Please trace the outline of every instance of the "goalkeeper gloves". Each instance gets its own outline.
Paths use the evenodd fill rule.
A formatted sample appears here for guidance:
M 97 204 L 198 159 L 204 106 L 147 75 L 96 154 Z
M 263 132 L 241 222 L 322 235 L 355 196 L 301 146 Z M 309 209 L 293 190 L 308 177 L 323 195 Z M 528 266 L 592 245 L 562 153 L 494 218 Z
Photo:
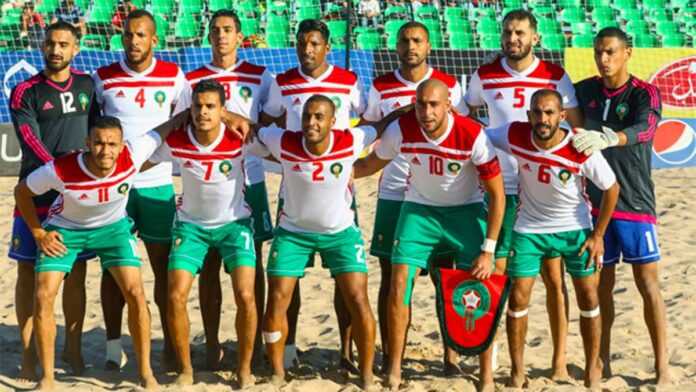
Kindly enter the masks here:
M 604 149 L 618 145 L 619 141 L 619 138 L 616 132 L 606 126 L 602 126 L 602 131 L 586 130 L 582 128 L 576 128 L 576 133 L 573 137 L 572 142 L 575 149 L 589 156 L 593 153 Z

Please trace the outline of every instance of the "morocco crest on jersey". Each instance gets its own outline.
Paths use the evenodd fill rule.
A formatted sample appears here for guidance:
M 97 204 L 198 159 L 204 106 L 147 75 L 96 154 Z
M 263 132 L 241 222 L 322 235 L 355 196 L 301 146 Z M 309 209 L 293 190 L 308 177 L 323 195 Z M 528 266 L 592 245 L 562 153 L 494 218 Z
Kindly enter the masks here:
M 495 274 L 485 281 L 480 281 L 472 277 L 469 271 L 461 270 L 440 268 L 434 270 L 436 283 L 438 314 L 440 325 L 448 345 L 461 354 L 470 356 L 477 355 L 485 351 L 493 341 L 510 289 L 510 279 L 505 275 L 499 275 Z

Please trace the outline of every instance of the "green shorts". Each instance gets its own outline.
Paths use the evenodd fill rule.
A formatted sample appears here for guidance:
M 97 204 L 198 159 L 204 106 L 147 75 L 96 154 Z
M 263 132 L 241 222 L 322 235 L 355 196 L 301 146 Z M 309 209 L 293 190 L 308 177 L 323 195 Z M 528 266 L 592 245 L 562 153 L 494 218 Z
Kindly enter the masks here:
M 585 267 L 589 257 L 589 252 L 584 252 L 582 256 L 578 256 L 579 251 L 590 233 L 588 229 L 553 233 L 538 234 L 513 232 L 513 240 L 510 260 L 507 265 L 507 273 L 512 277 L 536 277 L 540 272 L 543 259 L 562 257 L 567 270 L 572 277 L 579 278 L 588 276 L 594 273 L 596 268 L 593 264 L 589 269 Z
M 329 269 L 333 277 L 343 273 L 354 272 L 367 273 L 366 256 L 360 230 L 355 225 L 344 230 L 334 234 L 300 233 L 291 232 L 280 227 L 276 228 L 272 245 L 270 251 L 267 271 L 269 276 L 288 277 L 303 277 L 310 258 L 316 251 L 322 257 L 322 266 Z
M 91 229 L 70 229 L 49 225 L 44 228 L 48 231 L 57 231 L 63 236 L 63 243 L 67 249 L 67 253 L 63 256 L 57 257 L 52 257 L 40 252 L 35 267 L 35 272 L 45 272 L 54 271 L 70 273 L 78 254 L 84 251 L 94 252 L 100 259 L 102 269 L 106 270 L 111 267 L 121 267 L 128 266 L 139 267 L 143 264 L 137 253 L 136 239 L 131 232 L 133 224 L 131 218 L 124 218 L 116 222 L 102 227 Z
M 455 266 L 459 269 L 470 269 L 473 261 L 481 252 L 481 246 L 485 237 L 486 227 L 486 214 L 483 203 L 475 203 L 462 206 L 444 207 L 437 207 L 404 201 L 397 225 L 392 256 L 392 264 L 407 264 L 423 269 L 428 269 L 433 255 L 438 247 L 454 253 L 456 258 Z
M 266 187 L 265 182 L 264 181 L 254 184 L 246 185 L 245 190 L 245 201 L 250 207 L 252 212 L 251 219 L 252 225 L 254 232 L 254 240 L 257 241 L 262 242 L 273 238 L 273 228 L 270 216 L 270 212 Z
M 172 184 L 155 187 L 143 188 L 132 188 L 129 194 L 129 198 L 127 206 L 127 213 L 133 220 L 138 234 L 145 242 L 156 243 L 167 243 L 171 242 L 171 231 L 176 209 L 174 188 Z
M 505 195 L 505 207 L 504 216 L 496 247 L 495 256 L 496 259 L 504 258 L 508 258 L 511 249 L 513 230 L 516 219 L 517 209 L 519 202 L 519 197 L 516 195 Z M 488 194 L 486 194 L 486 202 L 488 199 Z
M 168 270 L 180 269 L 188 271 L 194 276 L 201 272 L 207 252 L 211 248 L 216 248 L 220 253 L 226 272 L 231 273 L 236 267 L 243 266 L 256 267 L 256 258 L 250 218 L 235 221 L 214 229 L 207 229 L 193 223 L 176 221 L 172 233 L 173 239 L 169 259 Z

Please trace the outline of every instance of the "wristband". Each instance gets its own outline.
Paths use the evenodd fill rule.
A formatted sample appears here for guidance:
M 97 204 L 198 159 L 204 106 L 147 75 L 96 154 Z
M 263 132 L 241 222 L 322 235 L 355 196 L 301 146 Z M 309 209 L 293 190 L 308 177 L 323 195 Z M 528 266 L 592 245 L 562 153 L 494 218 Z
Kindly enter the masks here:
M 496 248 L 497 241 L 492 239 L 486 238 L 482 244 L 480 249 L 484 252 L 489 253 L 494 253 Z

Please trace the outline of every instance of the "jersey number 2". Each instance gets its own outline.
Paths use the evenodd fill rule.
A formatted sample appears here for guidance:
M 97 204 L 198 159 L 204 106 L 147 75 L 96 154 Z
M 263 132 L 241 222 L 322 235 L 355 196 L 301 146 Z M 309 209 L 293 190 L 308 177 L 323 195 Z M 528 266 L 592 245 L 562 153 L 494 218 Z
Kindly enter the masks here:
M 315 168 L 313 172 L 312 173 L 312 181 L 317 182 L 324 181 L 324 177 L 322 173 L 324 167 L 322 162 L 312 162 L 312 163 Z

